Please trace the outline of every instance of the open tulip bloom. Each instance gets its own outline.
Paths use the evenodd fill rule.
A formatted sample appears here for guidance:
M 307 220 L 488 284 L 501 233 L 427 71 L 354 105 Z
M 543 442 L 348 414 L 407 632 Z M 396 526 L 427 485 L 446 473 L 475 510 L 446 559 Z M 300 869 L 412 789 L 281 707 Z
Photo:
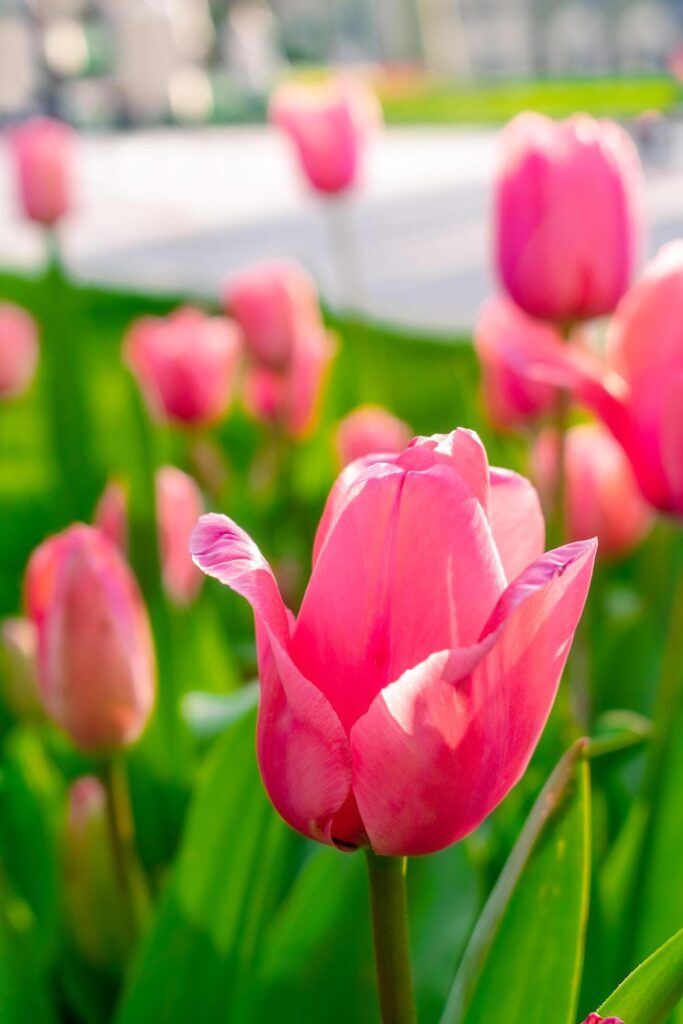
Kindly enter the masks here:
M 474 830 L 522 776 L 548 717 L 590 583 L 596 541 L 574 543 L 544 554 L 544 524 L 537 494 L 527 480 L 511 472 L 489 468 L 485 451 L 476 434 L 460 429 L 448 435 L 416 439 L 399 455 L 374 456 L 354 462 L 343 471 L 330 494 L 315 540 L 312 575 L 296 620 L 283 604 L 273 572 L 250 537 L 226 516 L 202 516 L 191 541 L 195 564 L 249 600 L 255 613 L 261 685 L 257 750 L 264 783 L 274 806 L 290 825 L 314 839 L 348 850 L 363 846 L 387 857 L 430 853 L 450 845 Z

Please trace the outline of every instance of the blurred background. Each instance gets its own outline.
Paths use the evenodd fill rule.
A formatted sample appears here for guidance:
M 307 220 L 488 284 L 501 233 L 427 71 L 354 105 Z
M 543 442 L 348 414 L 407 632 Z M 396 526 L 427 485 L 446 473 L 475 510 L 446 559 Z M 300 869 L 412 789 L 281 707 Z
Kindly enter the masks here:
M 523 108 L 564 116 L 578 110 L 625 121 L 635 137 L 647 169 L 651 252 L 682 232 L 683 194 L 676 177 L 683 158 L 683 131 L 679 123 L 683 86 L 683 2 L 676 0 L 379 0 L 220 0 L 0 0 L 0 121 L 7 124 L 42 110 L 83 128 L 78 207 L 63 240 L 66 264 L 77 278 L 92 282 L 210 297 L 226 276 L 247 264 L 270 257 L 296 258 L 312 271 L 332 308 L 345 302 L 330 254 L 324 218 L 311 202 L 285 141 L 266 125 L 268 94 L 285 76 L 311 76 L 328 66 L 349 67 L 366 75 L 380 96 L 389 127 L 370 153 L 363 189 L 354 200 L 353 220 L 362 244 L 364 293 L 354 302 L 377 319 L 450 333 L 470 328 L 480 304 L 492 288 L 488 266 L 487 205 L 497 126 Z M 31 267 L 43 257 L 37 232 L 19 221 L 6 152 L 0 147 L 0 263 Z

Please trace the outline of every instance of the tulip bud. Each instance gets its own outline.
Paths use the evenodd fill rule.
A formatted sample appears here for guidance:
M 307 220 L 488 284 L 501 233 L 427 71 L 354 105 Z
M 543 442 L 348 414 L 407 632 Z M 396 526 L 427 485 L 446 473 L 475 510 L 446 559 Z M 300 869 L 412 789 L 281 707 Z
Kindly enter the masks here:
M 28 618 L 6 618 L 0 626 L 0 651 L 2 655 L 2 692 L 8 707 L 19 720 L 40 719 L 43 713 L 36 673 L 37 635 L 33 624 Z
M 30 558 L 26 578 L 26 599 L 28 612 L 38 632 L 38 680 L 44 707 L 53 720 L 85 751 L 105 752 L 131 744 L 142 734 L 154 704 L 154 661 L 152 639 L 147 615 L 134 577 L 115 546 L 98 530 L 78 523 L 41 544 Z
M 277 263 L 273 262 L 256 265 L 243 271 L 231 279 L 225 291 L 225 303 L 242 330 L 248 354 L 252 360 L 276 371 L 285 368 L 292 357 L 298 332 L 311 330 L 320 325 L 320 313 L 314 283 L 308 274 L 297 264 Z
M 603 315 L 612 312 L 630 284 L 636 264 L 641 238 L 642 174 L 636 150 L 627 134 L 618 125 L 579 114 L 560 124 L 538 114 L 522 113 L 507 126 L 501 137 L 502 155 L 496 188 L 495 241 L 499 277 L 512 299 L 529 314 L 562 323 Z
M 52 226 L 70 211 L 75 141 L 75 133 L 68 125 L 56 120 L 42 117 L 26 121 L 11 133 L 11 146 L 16 168 L 20 197 L 26 217 L 47 226 Z
M 357 182 L 363 153 L 369 138 L 381 123 L 381 108 L 374 93 L 360 81 L 341 79 L 331 79 L 324 82 L 306 85 L 287 83 L 275 91 L 270 104 L 270 120 L 281 128 L 290 139 L 296 151 L 302 171 L 313 189 L 324 194 L 336 194 L 352 188 Z
M 585 1024 L 624 1024 L 624 1022 L 619 1018 L 611 1016 L 612 1017 L 604 1018 L 600 1017 L 597 1013 L 591 1013 L 584 1023 Z
M 499 429 L 513 427 L 533 420 L 552 409 L 558 398 L 557 389 L 528 375 L 524 368 L 537 350 L 561 344 L 561 339 L 554 327 L 529 317 L 513 303 L 502 297 L 489 300 L 480 312 L 475 333 L 475 347 L 482 367 L 484 403 L 491 422 Z
M 241 345 L 240 333 L 235 324 L 225 318 L 208 316 L 197 309 L 186 307 L 177 310 L 168 317 L 142 317 L 132 326 L 125 340 L 124 351 L 126 361 L 138 380 L 151 411 L 159 418 L 186 424 L 200 425 L 214 422 L 224 415 L 230 403 Z
M 336 441 L 339 460 L 342 467 L 360 458 L 379 453 L 397 453 L 405 448 L 413 436 L 413 432 L 407 424 L 380 406 L 365 405 L 349 413 L 340 423 L 337 428 Z
M 126 490 L 120 482 L 112 480 L 107 485 L 97 504 L 94 515 L 94 525 L 125 555 L 128 549 L 128 531 L 127 498 Z
M 127 945 L 126 920 L 116 883 L 115 866 L 110 845 L 107 821 L 107 797 L 103 786 L 96 777 L 80 777 L 69 790 L 67 818 L 64 840 L 64 892 L 66 913 L 72 936 L 81 954 L 90 962 L 102 968 L 114 970 L 121 967 L 125 960 Z
M 21 395 L 30 385 L 36 370 L 39 354 L 37 328 L 34 320 L 26 311 L 10 303 L 0 303 L 0 399 L 11 398 Z

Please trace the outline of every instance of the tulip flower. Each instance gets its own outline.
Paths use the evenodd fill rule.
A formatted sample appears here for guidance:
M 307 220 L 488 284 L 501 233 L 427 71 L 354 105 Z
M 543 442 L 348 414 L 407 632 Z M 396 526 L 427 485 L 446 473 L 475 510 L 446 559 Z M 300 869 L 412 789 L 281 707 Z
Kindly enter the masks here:
M 612 312 L 632 281 L 640 247 L 642 175 L 636 150 L 627 134 L 616 124 L 577 114 L 561 124 L 535 113 L 524 113 L 516 117 L 503 131 L 495 201 L 495 251 L 499 277 L 512 299 L 529 314 L 563 324 Z
M 46 712 L 82 749 L 95 752 L 108 752 L 131 744 L 141 735 L 153 708 L 155 687 L 152 639 L 148 619 L 135 579 L 118 551 L 99 530 L 78 523 L 41 544 L 30 558 L 26 578 L 26 600 L 28 613 L 38 632 L 38 682 Z
M 29 386 L 35 373 L 38 361 L 38 336 L 35 321 L 27 312 L 14 304 L 3 302 L 0 305 L 0 399 L 13 398 L 22 394 Z
M 487 301 L 479 316 L 475 333 L 475 347 L 482 367 L 484 404 L 491 422 L 499 429 L 514 427 L 532 421 L 552 409 L 557 404 L 558 390 L 549 384 L 529 378 L 523 371 L 525 363 L 537 347 L 561 344 L 562 340 L 554 326 L 532 319 L 507 298 L 499 297 Z
M 127 335 L 124 346 L 125 359 L 137 378 L 152 413 L 158 418 L 186 425 L 205 425 L 220 419 L 225 413 L 230 403 L 241 345 L 240 333 L 235 324 L 225 318 L 208 316 L 196 308 L 184 307 L 165 317 L 143 317 L 134 324 Z
M 296 263 L 272 262 L 254 265 L 232 278 L 225 291 L 225 305 L 242 329 L 248 357 L 255 362 L 276 371 L 286 368 L 294 353 L 298 332 L 314 330 L 321 324 L 320 312 L 314 283 L 306 271 Z
M 195 567 L 189 554 L 188 544 L 195 522 L 204 510 L 204 503 L 200 489 L 194 479 L 173 465 L 158 468 L 155 479 L 157 515 L 163 582 L 168 595 L 175 604 L 182 606 L 191 602 L 201 587 L 203 576 Z M 126 552 L 128 543 L 127 498 L 124 488 L 118 481 L 111 481 L 107 486 L 95 510 L 94 523 L 122 552 Z
M 336 346 L 330 334 L 320 327 L 313 330 L 298 332 L 294 349 L 286 368 L 280 372 L 263 365 L 253 364 L 247 367 L 244 384 L 244 400 L 247 410 L 255 417 L 270 423 L 288 435 L 297 439 L 305 436 L 312 428 L 316 420 L 326 375 L 336 350 Z
M 622 448 L 605 427 L 598 423 L 583 423 L 570 428 L 565 438 L 565 455 L 564 520 L 568 540 L 580 540 L 596 536 L 599 543 L 599 555 L 604 558 L 618 557 L 629 552 L 643 539 L 652 524 L 652 513 L 639 488 L 629 461 Z M 555 431 L 545 431 L 538 437 L 534 450 L 535 473 L 541 494 L 549 497 L 555 493 L 560 449 Z
M 412 436 L 412 431 L 405 422 L 394 416 L 381 406 L 366 405 L 358 408 L 347 415 L 337 427 L 336 440 L 338 455 L 342 467 L 362 457 L 379 453 L 398 453 L 406 447 Z
M 26 217 L 48 227 L 53 226 L 70 211 L 75 142 L 75 133 L 69 126 L 57 120 L 41 117 L 29 120 L 14 129 L 10 136 L 11 148 L 15 164 L 20 198 Z
M 269 116 L 271 121 L 284 131 L 294 146 L 304 175 L 313 189 L 323 194 L 334 195 L 348 190 L 356 184 L 359 176 L 363 154 L 368 141 L 381 122 L 381 109 L 374 93 L 360 81 L 344 79 L 330 79 L 320 83 L 287 83 L 278 88 L 272 97 Z
M 401 454 L 361 460 L 345 468 L 329 496 L 315 540 L 312 574 L 296 619 L 285 608 L 273 573 L 252 539 L 229 518 L 214 514 L 201 518 L 190 543 L 196 565 L 246 598 L 254 609 L 261 683 L 257 751 L 262 775 L 272 803 L 291 826 L 314 839 L 349 850 L 363 845 L 382 855 L 415 855 L 439 850 L 469 834 L 498 804 L 523 774 L 547 719 L 589 585 L 596 542 L 582 541 L 544 554 L 544 523 L 536 492 L 524 477 L 488 466 L 485 450 L 475 434 L 459 429 L 449 435 L 415 439 Z
M 612 1016 L 605 1018 L 601 1017 L 596 1013 L 592 1013 L 584 1022 L 584 1024 L 624 1024 L 624 1022 L 619 1018 Z

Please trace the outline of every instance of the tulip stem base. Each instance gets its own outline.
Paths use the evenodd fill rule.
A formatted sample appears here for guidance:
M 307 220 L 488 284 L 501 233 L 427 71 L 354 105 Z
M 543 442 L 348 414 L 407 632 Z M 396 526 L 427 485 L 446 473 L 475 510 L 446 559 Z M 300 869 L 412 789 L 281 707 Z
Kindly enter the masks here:
M 376 966 L 382 1020 L 383 1024 L 416 1024 L 417 1019 L 413 991 L 408 932 L 406 881 L 407 858 L 403 857 L 382 857 L 367 849 L 366 854 L 369 878 Z
M 131 953 L 134 948 L 146 919 L 149 899 L 144 878 L 136 855 L 132 810 L 129 797 L 124 761 L 118 757 L 113 757 L 105 763 L 103 771 L 103 783 L 107 794 L 106 813 L 114 867 L 127 929 Z

